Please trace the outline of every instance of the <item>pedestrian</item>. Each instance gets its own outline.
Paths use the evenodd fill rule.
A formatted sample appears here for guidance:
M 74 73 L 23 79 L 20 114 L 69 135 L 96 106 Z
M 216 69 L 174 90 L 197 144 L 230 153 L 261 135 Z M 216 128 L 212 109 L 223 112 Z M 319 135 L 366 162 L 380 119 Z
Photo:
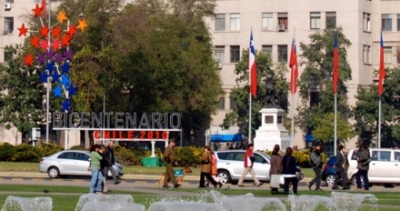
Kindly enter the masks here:
M 100 171 L 102 175 L 102 193 L 109 193 L 109 191 L 107 187 L 106 181 L 107 173 L 105 171 L 105 169 L 107 165 L 107 161 L 105 159 L 105 153 L 106 149 L 105 145 L 101 144 L 100 146 L 99 144 L 99 148 L 97 152 L 102 156 L 102 159 L 100 161 Z
M 248 144 L 248 146 L 246 152 L 245 152 L 243 157 L 244 159 L 244 169 L 242 174 L 238 182 L 238 186 L 240 187 L 244 187 L 243 182 L 245 176 L 249 173 L 250 173 L 253 179 L 253 180 L 257 186 L 258 187 L 262 186 L 264 184 L 258 180 L 253 169 L 254 161 L 255 161 L 255 157 L 253 153 L 253 144 Z
M 218 172 L 217 171 L 217 158 L 213 150 L 210 151 L 212 159 L 211 160 L 211 176 L 214 180 L 220 187 L 222 186 L 222 182 L 221 182 L 219 177 L 217 177 Z M 209 182 L 208 178 L 205 186 L 209 187 L 210 180 Z
M 181 185 L 177 183 L 174 173 L 173 169 L 173 165 L 175 162 L 175 152 L 173 148 L 174 148 L 175 144 L 175 140 L 171 139 L 169 142 L 168 146 L 165 150 L 163 156 L 163 158 L 166 163 L 166 170 L 163 187 L 165 188 L 169 188 L 168 185 L 168 184 L 170 180 L 173 184 L 175 188 L 177 188 Z
M 89 192 L 92 193 L 102 194 L 102 183 L 103 179 L 101 169 L 101 165 L 100 161 L 102 160 L 102 156 L 98 153 L 99 147 L 99 145 L 95 145 L 93 148 L 92 152 L 90 154 L 90 164 L 91 176 L 91 180 Z
M 210 182 L 213 184 L 214 188 L 216 188 L 218 184 L 212 177 L 211 174 L 211 166 L 212 158 L 211 151 L 209 146 L 206 146 L 202 155 L 200 158 L 201 171 L 200 176 L 199 187 L 202 188 L 206 187 L 205 184 L 205 178 Z M 221 187 L 221 185 L 218 186 Z
M 357 190 L 362 190 L 361 177 L 362 175 L 364 186 L 364 190 L 369 190 L 369 177 L 368 179 L 369 164 L 372 160 L 371 159 L 370 152 L 368 147 L 368 143 L 364 141 L 360 146 L 356 154 L 356 158 L 358 163 L 357 166 L 358 172 L 357 170 L 356 177 Z
M 338 152 L 335 165 L 334 166 L 336 173 L 335 181 L 333 186 L 332 189 L 334 190 L 338 189 L 338 186 L 341 181 L 342 190 L 348 190 L 347 182 L 346 161 L 347 160 L 346 156 L 347 150 L 345 146 L 343 145 L 339 145 L 338 150 Z
M 278 189 L 280 185 L 280 179 L 282 171 L 282 158 L 280 154 L 279 155 L 280 150 L 280 146 L 277 144 L 276 143 L 272 152 L 271 159 L 270 176 L 271 180 L 270 185 L 271 189 L 271 193 L 275 194 L 278 193 Z
M 120 183 L 120 181 L 117 177 L 115 170 L 113 166 L 115 163 L 115 157 L 113 149 L 114 143 L 113 139 L 108 142 L 108 145 L 105 150 L 104 159 L 105 157 L 105 165 L 103 173 L 103 174 L 107 179 L 108 172 L 111 172 L 112 177 L 115 185 Z
M 316 184 L 316 186 L 315 190 L 318 191 L 323 191 L 320 187 L 322 176 L 322 168 L 323 164 L 321 156 L 322 148 L 322 144 L 318 139 L 315 144 L 314 150 L 311 152 L 310 157 L 311 164 L 312 164 L 315 175 L 315 177 L 307 184 L 310 191 L 314 183 Z
M 298 171 L 296 162 L 293 156 L 292 157 L 293 150 L 291 147 L 287 147 L 289 148 L 286 148 L 286 153 L 284 157 L 283 155 L 282 162 L 282 175 L 283 173 L 285 177 L 284 180 L 284 193 L 287 194 L 289 193 L 289 185 L 292 184 L 293 193 L 297 195 L 298 183 L 298 179 L 297 177 L 299 173 Z

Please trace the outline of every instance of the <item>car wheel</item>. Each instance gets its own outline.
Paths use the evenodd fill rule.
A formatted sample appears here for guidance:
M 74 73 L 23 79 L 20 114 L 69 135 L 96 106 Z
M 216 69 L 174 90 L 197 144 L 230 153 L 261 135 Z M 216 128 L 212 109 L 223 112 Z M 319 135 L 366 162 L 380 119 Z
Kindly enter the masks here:
M 220 182 L 223 184 L 228 183 L 232 180 L 231 179 L 229 172 L 225 170 L 222 170 L 218 171 L 218 173 L 217 177 L 221 178 L 220 179 Z
M 59 169 L 56 167 L 50 167 L 48 170 L 48 174 L 50 178 L 56 178 L 60 176 Z
M 336 177 L 334 177 L 336 176 L 332 174 L 328 174 L 325 180 L 327 186 L 333 186 L 335 182 Z

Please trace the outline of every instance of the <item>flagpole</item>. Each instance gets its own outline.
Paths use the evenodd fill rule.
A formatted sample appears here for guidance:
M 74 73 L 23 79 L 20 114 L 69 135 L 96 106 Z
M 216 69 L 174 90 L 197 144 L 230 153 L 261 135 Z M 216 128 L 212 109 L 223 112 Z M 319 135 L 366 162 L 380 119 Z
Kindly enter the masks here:
M 252 95 L 250 92 L 249 97 L 249 132 L 248 137 L 249 143 L 252 143 L 252 139 L 251 139 L 252 137 L 251 130 L 252 126 L 251 128 L 252 118 Z
M 295 93 L 294 91 L 296 87 L 294 80 L 296 80 L 294 71 L 296 71 L 292 68 L 298 68 L 296 63 L 295 66 L 292 66 L 291 75 L 291 93 L 292 91 L 291 102 L 292 102 L 291 105 L 291 131 L 290 146 L 293 147 L 294 141 L 294 122 L 295 98 Z M 293 40 L 295 36 L 295 27 L 292 29 L 294 29 Z M 297 63 L 297 58 L 296 61 Z M 293 43 L 291 44 L 293 45 Z M 293 48 L 293 46 L 291 47 Z M 295 56 L 297 56 L 296 54 Z
M 334 99 L 334 155 L 336 156 L 337 152 L 336 154 L 337 151 L 336 148 L 337 150 L 337 95 L 335 92 Z
M 381 96 L 379 96 L 378 113 L 378 148 L 381 148 Z

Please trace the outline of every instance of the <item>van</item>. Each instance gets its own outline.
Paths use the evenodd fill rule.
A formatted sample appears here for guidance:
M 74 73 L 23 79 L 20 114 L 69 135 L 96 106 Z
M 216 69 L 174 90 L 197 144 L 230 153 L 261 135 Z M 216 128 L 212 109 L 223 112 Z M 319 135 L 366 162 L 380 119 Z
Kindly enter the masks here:
M 369 148 L 372 161 L 370 162 L 369 167 L 368 175 L 369 179 L 369 183 L 378 184 L 400 184 L 400 150 L 387 149 L 383 148 Z M 357 165 L 356 154 L 358 149 L 352 149 L 348 151 L 349 164 L 349 168 L 347 174 L 348 178 L 352 180 L 352 184 L 356 185 L 356 180 L 355 176 L 357 172 Z

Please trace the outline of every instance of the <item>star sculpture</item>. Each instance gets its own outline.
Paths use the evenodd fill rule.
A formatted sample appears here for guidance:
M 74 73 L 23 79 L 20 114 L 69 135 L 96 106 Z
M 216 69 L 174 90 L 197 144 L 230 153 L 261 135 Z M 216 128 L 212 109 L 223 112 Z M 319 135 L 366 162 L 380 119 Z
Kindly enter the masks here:
M 56 25 L 51 31 L 54 38 L 60 38 L 62 30 L 57 26 L 59 25 Z
M 62 44 L 63 45 L 67 47 L 69 47 L 70 43 L 69 44 L 70 38 L 71 37 L 67 34 L 65 34 L 62 38 L 61 40 Z
M 19 36 L 23 35 L 26 36 L 27 31 L 28 33 L 28 28 L 25 28 L 25 26 L 23 22 L 21 28 L 18 28 L 19 32 Z
M 61 24 L 62 23 L 64 23 L 62 22 L 69 19 L 66 17 L 66 12 L 64 11 L 59 11 L 58 14 L 57 18 Z
M 48 81 L 48 75 L 44 72 L 43 71 L 40 75 L 40 81 L 43 83 L 47 83 Z
M 42 11 L 42 8 L 38 6 L 40 5 L 36 4 L 36 7 L 33 9 L 32 10 L 34 13 L 34 17 L 40 16 Z
M 84 20 L 79 20 L 79 24 L 77 28 L 81 29 L 81 31 L 84 31 L 87 26 L 86 19 L 82 19 Z
M 47 62 L 46 69 L 46 71 L 47 69 L 50 74 L 53 70 L 54 68 L 54 63 L 52 62 Z
M 36 60 L 39 64 L 39 65 L 43 65 L 45 62 L 45 58 L 44 54 L 38 54 Z
M 69 112 L 70 110 L 70 106 L 71 104 L 69 100 L 67 98 L 62 104 L 62 109 L 65 111 Z
M 63 62 L 63 58 L 62 54 L 58 53 L 54 56 L 54 60 L 57 64 L 61 64 L 62 60 Z
M 40 30 L 39 30 L 42 37 L 44 37 L 48 36 L 49 30 L 50 29 L 46 26 L 42 26 L 44 27 L 40 28 Z
M 61 99 L 62 95 L 62 90 L 58 84 L 57 84 L 55 88 L 53 90 L 54 97 L 60 97 Z
M 34 57 L 29 53 L 25 56 L 25 64 L 28 66 L 33 66 L 33 61 Z
M 69 26 L 68 32 L 67 32 L 71 38 L 72 37 L 77 33 L 77 31 L 76 26 Z
M 69 87 L 70 81 L 68 76 L 66 75 L 62 75 L 61 77 L 61 81 L 64 86 L 65 87 Z
M 52 76 L 52 80 L 54 81 L 58 81 L 60 76 L 61 75 L 59 75 L 57 70 L 54 70 L 52 75 L 50 76 Z
M 68 89 L 69 95 L 72 95 L 70 96 L 75 95 L 76 95 L 77 89 L 76 87 L 71 84 Z
M 35 35 L 33 35 L 30 42 L 31 42 L 31 47 L 35 47 L 39 48 L 39 43 L 40 39 Z
M 48 41 L 43 39 L 43 40 L 40 41 L 40 47 L 44 53 L 47 49 L 48 47 Z
M 64 64 L 62 66 L 62 74 L 69 74 L 69 69 L 70 65 L 69 67 L 69 62 L 64 62 Z
M 73 53 L 71 49 L 68 49 L 65 54 L 66 59 L 72 60 L 73 56 Z
M 52 49 L 55 51 L 56 51 L 61 47 L 60 42 L 59 40 L 53 40 L 52 44 L 51 45 Z

